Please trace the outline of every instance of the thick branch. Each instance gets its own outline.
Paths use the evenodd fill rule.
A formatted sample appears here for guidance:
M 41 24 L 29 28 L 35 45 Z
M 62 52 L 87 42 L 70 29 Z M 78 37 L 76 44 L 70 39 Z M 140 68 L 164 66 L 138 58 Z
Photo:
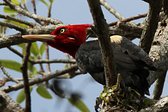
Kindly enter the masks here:
M 17 44 L 29 42 L 28 40 L 22 38 L 21 35 L 22 34 L 14 34 L 16 35 L 6 36 L 0 37 L 0 48 L 8 47 L 12 45 L 17 45 Z
M 0 112 L 24 112 L 23 108 L 18 104 L 12 100 L 12 98 L 4 92 L 2 91 L 0 91 Z
M 22 34 L 17 34 L 9 36 L 4 36 L 0 35 L 0 48 L 12 46 L 10 45 L 17 45 L 18 44 L 30 42 L 30 41 L 27 40 L 22 38 L 21 35 Z M 27 29 L 26 34 L 48 34 L 56 28 L 58 26 L 52 25 L 54 26 L 49 26 L 39 27 L 31 29 Z
M 154 39 L 153 44 L 149 53 L 149 55 L 153 60 L 158 69 L 157 72 L 151 72 L 150 76 L 149 77 L 149 83 L 151 84 L 157 79 L 160 74 L 162 74 L 162 72 L 168 69 L 168 35 L 167 37 L 168 33 L 168 25 L 166 26 L 162 26 L 162 24 L 164 23 L 160 22 L 159 26 L 155 34 L 155 38 Z M 168 17 L 167 20 L 165 21 L 168 21 Z
M 109 36 L 108 26 L 105 19 L 104 20 L 104 16 L 103 13 L 101 9 L 99 0 L 88 0 L 88 4 L 89 4 L 92 15 L 93 18 L 96 31 L 97 36 L 98 34 L 99 42 L 101 50 L 104 63 L 105 76 L 106 84 L 107 87 L 114 86 L 112 85 L 116 84 L 117 78 L 115 70 L 115 65 L 113 59 L 113 53 L 111 47 Z
M 168 97 L 163 97 L 165 98 L 162 98 L 159 100 L 153 105 L 144 109 L 142 109 L 138 112 L 167 112 L 168 110 Z
M 152 43 L 158 24 L 159 20 L 159 14 L 161 10 L 162 2 L 162 0 L 155 0 L 154 2 L 149 4 L 150 6 L 147 20 L 146 25 L 146 26 L 143 31 L 141 38 L 141 47 L 148 53 L 149 53 Z
M 161 73 L 156 81 L 155 86 L 153 93 L 153 99 L 157 99 L 156 100 L 160 99 L 160 98 L 162 94 L 163 89 L 166 76 L 167 70 L 164 70 L 159 73 Z
M 142 30 L 142 28 L 130 26 L 131 25 L 125 25 L 121 24 L 123 25 L 120 24 L 118 27 L 114 26 L 110 26 L 109 29 L 109 31 L 110 35 L 119 34 L 126 37 L 131 37 L 130 39 L 132 39 L 132 37 L 136 37 L 140 37 Z M 26 40 L 21 37 L 21 34 L 14 34 L 16 35 L 4 36 L 0 35 L 0 48 L 8 47 L 12 45 L 16 45 L 18 44 L 30 42 L 31 41 Z M 27 29 L 26 34 L 48 34 L 56 28 L 58 26 L 52 25 L 54 26 L 44 26 L 31 29 Z M 91 36 L 95 36 L 93 33 Z M 127 29 L 129 30 L 126 30 Z

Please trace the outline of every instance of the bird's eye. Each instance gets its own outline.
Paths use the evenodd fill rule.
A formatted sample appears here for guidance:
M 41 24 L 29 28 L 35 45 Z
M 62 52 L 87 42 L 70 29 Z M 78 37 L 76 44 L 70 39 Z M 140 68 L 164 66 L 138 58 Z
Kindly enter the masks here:
M 65 28 L 61 28 L 63 29 L 60 29 L 59 33 L 63 33 L 67 30 Z

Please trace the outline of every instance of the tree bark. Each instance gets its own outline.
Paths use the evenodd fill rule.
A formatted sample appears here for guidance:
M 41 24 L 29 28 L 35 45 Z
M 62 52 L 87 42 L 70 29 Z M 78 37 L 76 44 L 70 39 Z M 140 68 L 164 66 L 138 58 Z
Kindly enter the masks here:
M 11 97 L 4 92 L 2 91 L 0 91 L 0 112 L 24 112 L 23 108 L 21 106 L 11 99 Z

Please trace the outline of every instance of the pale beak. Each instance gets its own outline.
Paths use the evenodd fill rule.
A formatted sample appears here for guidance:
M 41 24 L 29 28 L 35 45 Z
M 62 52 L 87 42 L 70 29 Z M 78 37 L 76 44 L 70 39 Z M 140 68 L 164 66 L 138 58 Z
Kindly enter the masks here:
M 40 41 L 45 41 L 43 42 L 48 41 L 53 41 L 56 36 L 48 34 L 41 34 L 39 35 L 22 35 L 22 38 L 29 40 Z

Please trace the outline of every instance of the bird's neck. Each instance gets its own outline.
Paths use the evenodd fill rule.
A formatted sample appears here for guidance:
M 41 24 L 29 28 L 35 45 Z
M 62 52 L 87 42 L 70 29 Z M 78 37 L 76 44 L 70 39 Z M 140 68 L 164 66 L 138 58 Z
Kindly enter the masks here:
M 48 43 L 49 45 L 65 53 L 67 53 L 73 57 L 74 59 L 75 57 L 75 55 L 77 51 L 80 46 L 78 45 L 73 45 L 65 44 L 61 44 L 57 43 L 57 44 Z
M 80 46 L 69 46 L 65 49 L 64 50 L 63 52 L 67 53 L 73 57 L 74 59 L 75 57 L 75 55 L 77 51 Z

